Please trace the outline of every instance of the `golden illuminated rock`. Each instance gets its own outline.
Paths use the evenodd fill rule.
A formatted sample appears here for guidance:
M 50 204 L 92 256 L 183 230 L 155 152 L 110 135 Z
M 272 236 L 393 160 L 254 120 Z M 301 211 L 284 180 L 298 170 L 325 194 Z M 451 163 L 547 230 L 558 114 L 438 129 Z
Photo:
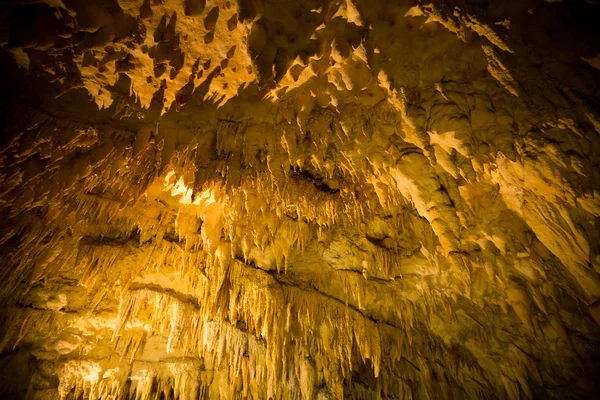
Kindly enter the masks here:
M 600 10 L 598 1 L 376 0 L 23 0 L 0 3 L 0 130 L 0 397 L 10 399 L 197 399 L 482 399 L 595 398 L 600 377 Z

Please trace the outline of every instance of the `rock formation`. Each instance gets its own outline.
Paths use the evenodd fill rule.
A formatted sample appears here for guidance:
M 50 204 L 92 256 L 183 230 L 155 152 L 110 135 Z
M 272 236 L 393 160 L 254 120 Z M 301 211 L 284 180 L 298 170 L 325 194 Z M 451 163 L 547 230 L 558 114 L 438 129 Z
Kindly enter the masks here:
M 0 397 L 16 399 L 460 399 L 595 398 L 600 374 L 600 5 L 599 1 L 375 0 L 22 0 L 0 2 L 0 261 Z

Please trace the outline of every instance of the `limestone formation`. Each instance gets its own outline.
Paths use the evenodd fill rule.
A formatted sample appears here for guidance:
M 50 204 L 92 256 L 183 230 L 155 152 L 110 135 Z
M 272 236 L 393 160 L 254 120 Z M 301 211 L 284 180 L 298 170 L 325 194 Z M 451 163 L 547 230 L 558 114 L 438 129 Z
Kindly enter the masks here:
M 599 1 L 371 0 L 22 0 L 0 2 L 0 334 L 0 397 L 8 399 L 546 399 L 597 398 L 600 378 L 600 5 Z

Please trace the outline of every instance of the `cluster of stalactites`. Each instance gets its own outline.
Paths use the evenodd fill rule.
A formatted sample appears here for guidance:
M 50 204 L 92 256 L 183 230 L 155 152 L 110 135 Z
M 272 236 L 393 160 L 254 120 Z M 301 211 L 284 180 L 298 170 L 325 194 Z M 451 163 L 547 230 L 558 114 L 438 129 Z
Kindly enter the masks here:
M 167 143 L 146 138 L 129 142 L 120 132 L 97 132 L 90 128 L 66 143 L 50 144 L 48 165 L 62 172 L 56 178 L 65 189 L 57 193 L 36 192 L 27 207 L 47 201 L 46 227 L 40 233 L 27 224 L 18 254 L 16 271 L 22 272 L 30 284 L 72 270 L 93 297 L 91 310 L 105 298 L 117 296 L 120 308 L 112 327 L 115 342 L 122 337 L 130 362 L 135 362 L 142 338 L 126 333 L 140 328 L 149 335 L 167 336 L 165 349 L 169 353 L 182 346 L 184 354 L 214 361 L 219 368 L 230 365 L 229 383 L 247 375 L 247 364 L 255 375 L 245 379 L 238 390 L 283 397 L 281 382 L 298 380 L 303 397 L 312 398 L 315 388 L 324 382 L 335 397 L 343 396 L 344 384 L 358 365 L 368 364 L 374 377 L 395 369 L 395 364 L 410 352 L 414 307 L 408 300 L 397 311 L 398 327 L 382 327 L 362 312 L 366 288 L 362 274 L 347 281 L 347 299 L 356 309 L 332 299 L 323 307 L 322 294 L 277 281 L 271 274 L 247 265 L 257 259 L 259 268 L 285 270 L 291 252 L 303 250 L 314 235 L 327 245 L 331 239 L 330 228 L 340 223 L 351 226 L 374 210 L 358 199 L 350 185 L 373 181 L 362 172 L 355 160 L 362 156 L 351 147 L 335 170 L 315 157 L 305 159 L 312 146 L 330 146 L 326 134 L 319 140 L 314 134 L 307 149 L 295 149 L 293 143 L 307 143 L 298 131 L 281 135 L 281 147 L 275 145 L 264 170 L 257 164 L 256 172 L 243 173 L 233 167 L 238 156 L 252 166 L 252 145 L 240 154 L 236 143 L 226 143 L 223 139 L 251 141 L 260 131 L 229 132 L 217 126 L 217 153 L 228 154 L 226 180 L 189 183 L 189 176 L 195 176 L 198 154 L 191 150 L 169 153 Z M 136 283 L 136 278 L 153 272 L 164 272 L 167 265 L 190 285 L 188 299 L 173 298 L 170 293 L 153 291 Z M 398 276 L 392 251 L 374 246 L 362 256 L 370 274 L 386 278 Z M 76 390 L 92 393 L 108 389 L 94 386 L 114 378 L 104 370 L 102 379 L 74 378 Z M 148 245 L 129 267 L 114 271 L 118 261 L 131 256 L 142 243 Z M 49 120 L 29 136 L 33 137 L 30 153 L 42 152 L 40 139 Z M 26 324 L 6 336 L 16 344 L 36 324 Z M 150 373 L 139 379 L 138 397 L 147 392 L 144 382 L 160 379 Z M 81 162 L 72 165 L 71 147 L 87 151 Z M 382 203 L 391 203 L 399 194 L 389 190 Z M 42 173 L 20 183 L 32 183 L 44 177 Z M 123 385 L 105 383 L 114 390 L 125 390 Z M 14 288 L 23 276 L 12 274 Z M 326 186 L 326 191 L 318 190 L 314 181 Z M 397 385 L 404 386 L 401 379 L 393 378 Z M 82 163 L 91 163 L 84 168 L 75 168 Z M 59 243 L 61 236 L 72 238 Z M 249 344 L 239 344 L 240 336 Z M 25 209 L 13 210 L 14 216 Z M 60 382 L 70 382 L 66 375 Z
M 90 398 L 111 394 L 121 398 L 128 391 L 139 399 L 147 399 L 151 390 L 173 391 L 176 395 L 193 398 L 201 391 L 207 392 L 215 379 L 224 379 L 231 394 L 255 397 L 295 398 L 291 390 L 307 399 L 315 397 L 317 388 L 324 384 L 335 398 L 343 395 L 346 382 L 360 365 L 369 365 L 375 378 L 384 373 L 389 387 L 376 390 L 412 393 L 402 380 L 389 374 L 401 360 L 411 360 L 426 371 L 428 362 L 412 350 L 414 313 L 424 313 L 407 300 L 397 309 L 398 326 L 379 324 L 361 310 L 360 303 L 366 289 L 363 277 L 347 282 L 349 301 L 359 303 L 359 308 L 352 308 L 336 299 L 324 298 L 322 293 L 278 281 L 276 276 L 227 257 L 220 259 L 208 254 L 200 245 L 196 261 L 191 262 L 196 268 L 183 268 L 191 254 L 184 247 L 164 240 L 161 249 L 149 243 L 142 255 L 137 245 L 113 246 L 100 243 L 80 245 L 76 267 L 84 271 L 79 282 L 94 294 L 92 310 L 102 298 L 117 290 L 119 307 L 112 323 L 112 343 L 117 350 L 116 364 L 89 361 L 67 362 L 59 372 L 61 396 L 83 394 Z M 194 283 L 186 296 L 133 280 L 134 275 L 171 270 L 183 280 Z M 17 323 L 23 315 L 16 313 L 10 325 L 16 327 L 4 341 L 16 347 L 21 339 L 51 324 L 46 314 L 36 314 L 23 323 Z M 165 337 L 165 360 L 152 363 L 144 362 L 144 342 L 150 337 Z M 134 249 L 141 260 L 139 272 L 131 272 L 127 259 Z M 417 369 L 405 377 L 419 381 Z M 109 281 L 121 282 L 121 286 L 105 287 Z M 222 371 L 224 378 L 217 378 L 212 371 Z M 418 333 L 419 341 L 433 340 Z M 204 365 L 199 368 L 194 360 L 203 360 Z M 456 370 L 456 374 L 464 374 L 465 370 Z

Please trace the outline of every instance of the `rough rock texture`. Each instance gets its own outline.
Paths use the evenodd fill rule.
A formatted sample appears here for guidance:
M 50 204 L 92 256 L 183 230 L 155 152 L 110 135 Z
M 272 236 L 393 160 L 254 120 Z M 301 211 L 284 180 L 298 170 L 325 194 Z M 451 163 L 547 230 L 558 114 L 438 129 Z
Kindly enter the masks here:
M 63 398 L 439 399 L 595 398 L 600 372 L 600 5 L 595 1 L 538 1 L 237 0 L 25 0 L 0 2 L 1 89 L 0 188 L 0 395 L 4 398 L 54 399 Z

